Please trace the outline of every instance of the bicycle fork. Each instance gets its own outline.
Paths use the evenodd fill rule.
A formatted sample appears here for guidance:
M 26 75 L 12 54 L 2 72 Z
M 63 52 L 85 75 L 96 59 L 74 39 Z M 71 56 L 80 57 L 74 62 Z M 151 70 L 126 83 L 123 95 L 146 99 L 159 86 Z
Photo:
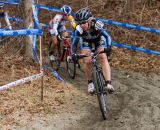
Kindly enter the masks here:
M 97 79 L 100 79 L 96 81 L 98 82 L 98 89 L 96 95 L 99 94 L 101 95 L 102 93 L 105 94 L 106 94 L 106 93 L 105 89 L 104 91 L 105 83 L 106 82 L 102 81 L 104 79 L 103 74 L 101 70 L 96 64 L 95 62 L 93 65 L 94 69 L 95 67 L 94 71 L 96 71 L 96 73 Z M 92 72 L 93 74 L 93 69 Z M 95 80 L 94 78 L 93 80 Z

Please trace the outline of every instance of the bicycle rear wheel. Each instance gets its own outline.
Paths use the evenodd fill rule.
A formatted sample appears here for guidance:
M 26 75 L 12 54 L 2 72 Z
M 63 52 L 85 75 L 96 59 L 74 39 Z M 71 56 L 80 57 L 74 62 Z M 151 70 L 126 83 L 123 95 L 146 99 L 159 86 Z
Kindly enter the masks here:
M 51 67 L 55 70 L 58 71 L 60 67 L 60 57 L 61 53 L 60 48 L 60 42 L 56 48 L 54 54 L 53 52 L 53 48 L 54 46 L 51 41 L 49 44 L 49 58 Z
M 73 59 L 72 61 L 72 57 L 68 55 L 66 58 L 66 64 L 68 73 L 70 77 L 70 78 L 74 79 L 75 78 L 76 70 L 76 63 L 75 63 Z
M 97 67 L 93 67 L 93 80 L 95 87 L 96 93 L 98 100 L 99 104 L 103 119 L 106 120 L 107 118 L 108 109 L 107 106 L 107 94 L 104 90 L 104 88 L 105 82 L 104 77 L 100 69 L 99 71 Z

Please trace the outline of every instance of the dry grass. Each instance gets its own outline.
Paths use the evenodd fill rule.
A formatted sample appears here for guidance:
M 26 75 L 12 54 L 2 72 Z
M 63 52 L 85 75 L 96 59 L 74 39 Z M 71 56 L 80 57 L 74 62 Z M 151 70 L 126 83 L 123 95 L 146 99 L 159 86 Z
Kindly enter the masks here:
M 77 1 L 77 0 L 73 2 L 74 1 L 56 1 L 58 2 L 54 3 L 51 1 L 43 1 L 42 4 L 49 5 L 55 7 L 60 7 L 64 4 L 68 4 L 72 7 L 74 12 L 83 7 L 89 6 L 92 11 L 92 14 L 97 17 L 100 17 L 106 19 L 110 19 L 114 21 L 117 21 L 127 23 L 160 29 L 160 1 L 156 0 L 152 0 L 148 1 L 141 0 L 133 1 L 130 6 L 130 4 L 128 0 L 116 0 L 118 1 L 112 0 L 87 0 Z M 115 47 L 113 47 L 113 53 L 111 65 L 114 67 L 119 68 L 123 68 L 136 71 L 140 71 L 152 73 L 160 73 L 160 69 L 159 67 L 160 63 L 159 56 L 147 54 L 140 52 L 131 51 L 126 49 L 122 49 Z M 126 43 L 130 45 L 134 45 L 138 47 L 144 48 L 157 51 L 160 51 L 160 47 L 159 43 L 160 39 L 159 35 L 147 32 L 141 31 L 136 31 L 136 30 L 119 27 L 118 26 L 106 25 L 108 30 L 108 31 L 112 37 L 112 40 L 121 43 Z M 45 21 L 42 18 L 40 21 L 48 22 L 51 17 L 48 17 L 46 12 L 45 10 L 45 14 L 43 11 L 41 12 L 45 18 Z M 54 13 L 51 13 L 51 16 L 53 15 L 54 17 Z

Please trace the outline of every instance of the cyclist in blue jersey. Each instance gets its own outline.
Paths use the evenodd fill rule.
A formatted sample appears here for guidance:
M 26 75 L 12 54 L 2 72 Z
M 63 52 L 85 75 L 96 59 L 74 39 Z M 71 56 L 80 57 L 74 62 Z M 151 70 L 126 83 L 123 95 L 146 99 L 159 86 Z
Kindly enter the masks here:
M 0 3 L 0 18 L 4 18 L 7 25 L 7 28 L 11 30 L 12 28 L 12 27 L 9 20 L 7 11 L 4 10 L 4 3 Z M 0 22 L 0 29 L 2 27 Z
M 104 30 L 104 24 L 100 21 L 95 19 L 92 15 L 89 9 L 90 8 L 82 8 L 76 12 L 75 19 L 77 22 L 78 23 L 75 30 L 74 31 L 74 36 L 72 42 L 72 50 L 73 58 L 77 57 L 75 55 L 75 54 L 77 47 L 78 42 L 78 38 L 79 38 L 80 44 L 81 53 L 83 54 L 87 54 L 91 53 L 92 47 L 94 45 L 95 50 L 99 52 L 100 51 L 104 50 L 104 48 L 107 48 L 108 52 L 107 50 L 108 54 L 107 55 L 105 53 L 101 53 L 98 58 L 100 63 L 102 67 L 102 71 L 106 81 L 106 89 L 107 89 L 109 93 L 113 93 L 114 91 L 111 80 L 111 73 L 110 66 L 107 59 L 107 56 L 108 55 L 110 55 L 111 49 L 111 38 L 109 34 Z M 91 71 L 91 57 L 87 57 L 83 58 L 85 73 L 86 77 L 88 81 L 88 92 L 93 93 L 94 93 L 95 90 L 92 78 Z

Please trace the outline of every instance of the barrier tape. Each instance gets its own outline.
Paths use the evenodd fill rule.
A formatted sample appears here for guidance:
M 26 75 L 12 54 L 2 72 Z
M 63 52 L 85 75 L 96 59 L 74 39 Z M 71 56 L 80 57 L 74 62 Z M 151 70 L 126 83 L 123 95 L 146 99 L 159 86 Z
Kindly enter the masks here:
M 44 69 L 48 69 L 54 77 L 60 81 L 64 82 L 64 81 L 57 72 L 58 71 L 56 71 L 50 67 L 49 67 L 45 65 L 46 66 L 43 66 Z
M 23 23 L 25 21 L 23 19 L 14 17 L 9 16 L 9 20 L 19 22 Z
M 112 25 L 119 26 L 127 28 L 135 29 L 136 30 L 140 30 L 153 33 L 160 34 L 160 30 L 158 29 L 147 27 L 136 25 L 126 23 L 116 22 L 118 21 L 107 20 L 99 18 L 96 19 L 98 19 L 105 23 Z
M 151 54 L 160 55 L 160 52 L 159 51 L 155 51 L 151 50 L 138 47 L 131 45 L 126 45 L 126 43 L 119 43 L 112 41 L 112 46 L 116 46 L 122 48 L 128 48 L 126 49 L 137 51 L 146 53 Z M 71 35 L 74 37 L 74 34 L 69 30 L 67 30 L 70 34 Z
M 138 47 L 131 45 L 133 46 L 129 45 L 123 44 L 122 43 L 112 42 L 112 45 L 115 46 L 122 48 L 125 48 L 136 51 L 143 52 L 150 54 L 160 55 L 160 52 L 151 50 Z
M 18 85 L 23 84 L 25 83 L 33 80 L 39 78 L 43 76 L 43 72 L 42 72 L 39 74 L 35 75 L 21 79 L 10 83 L 3 86 L 0 86 L 0 91 L 2 91 L 8 89 L 12 87 L 14 87 Z
M 38 61 L 37 56 L 38 58 L 38 55 L 36 51 L 36 47 L 37 43 L 36 45 L 37 41 L 37 35 L 34 35 L 33 38 L 32 51 L 34 61 L 37 62 Z
M 125 23 L 115 21 L 111 20 L 101 19 L 103 18 L 96 18 L 99 20 L 103 21 L 105 23 L 112 25 L 119 26 L 127 28 L 131 28 L 132 29 L 145 31 L 153 33 L 160 34 L 160 30 L 158 29 L 147 27 L 136 25 Z M 61 10 L 57 8 L 51 7 L 40 5 L 36 5 L 37 7 L 38 8 L 47 10 L 51 11 L 62 12 Z M 72 15 L 74 16 L 76 14 L 73 13 Z
M 38 12 L 37 8 L 34 1 L 34 0 L 32 0 L 32 7 L 33 13 L 34 23 L 35 27 L 33 27 L 38 29 L 39 27 Z
M 52 7 L 41 5 L 37 4 L 36 7 L 40 9 L 44 9 L 50 11 L 62 12 L 60 9 Z
M 6 31 L 11 29 L 5 28 L 0 28 L 0 31 Z
M 96 18 L 104 22 L 105 23 L 112 25 L 119 26 L 127 28 L 135 29 L 136 30 L 140 30 L 153 33 L 160 34 L 160 30 L 158 29 L 147 27 L 136 25 L 125 23 L 115 21 L 111 20 L 101 19 L 103 18 Z M 59 9 L 54 7 L 50 7 L 42 5 L 34 4 L 34 3 L 33 1 L 34 8 L 32 5 L 32 7 L 35 11 L 35 7 L 39 8 L 40 9 L 44 9 L 50 11 L 63 12 Z M 33 11 L 33 14 L 35 19 L 36 25 L 38 22 L 38 17 L 35 15 L 39 12 Z M 72 15 L 74 16 L 75 14 L 73 13 Z M 6 2 L 2 2 L 0 3 L 4 3 Z M 14 5 L 14 2 L 13 3 Z
M 19 4 L 20 2 L 20 0 L 1 0 L 0 3 L 9 4 Z
M 4 31 L 0 32 L 0 36 L 14 36 L 27 35 L 42 35 L 42 30 L 40 29 L 24 29 L 20 30 L 16 30 Z
M 41 23 L 39 23 L 43 26 L 42 27 L 48 28 L 49 26 L 49 24 Z

